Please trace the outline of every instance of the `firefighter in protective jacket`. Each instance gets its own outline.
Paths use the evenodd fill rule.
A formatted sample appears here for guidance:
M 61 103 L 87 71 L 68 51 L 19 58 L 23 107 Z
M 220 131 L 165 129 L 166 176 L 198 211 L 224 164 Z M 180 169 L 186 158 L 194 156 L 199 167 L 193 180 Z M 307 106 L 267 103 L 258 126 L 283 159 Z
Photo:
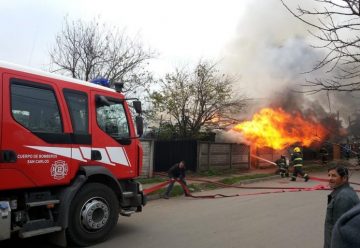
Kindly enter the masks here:
M 289 175 L 288 164 L 287 164 L 285 155 L 281 155 L 281 157 L 277 160 L 275 162 L 279 168 L 279 173 L 282 178 L 290 176 Z
M 291 164 L 294 168 L 293 173 L 291 180 L 292 181 L 296 181 L 296 179 L 299 174 L 304 178 L 304 179 L 306 183 L 309 179 L 309 178 L 308 174 L 304 173 L 303 168 L 302 170 L 303 164 L 303 156 L 299 147 L 295 147 L 293 151 L 293 154 L 291 154 Z

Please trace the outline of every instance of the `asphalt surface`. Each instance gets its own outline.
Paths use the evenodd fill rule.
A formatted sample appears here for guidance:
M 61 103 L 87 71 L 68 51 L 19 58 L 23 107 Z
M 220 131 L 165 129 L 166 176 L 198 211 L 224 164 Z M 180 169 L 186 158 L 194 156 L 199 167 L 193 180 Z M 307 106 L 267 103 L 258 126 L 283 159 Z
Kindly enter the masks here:
M 231 248 L 248 247 L 253 248 L 272 247 L 277 248 L 300 247 L 315 248 L 323 246 L 323 229 L 326 207 L 327 195 L 330 191 L 317 190 L 319 191 L 309 191 L 276 193 L 213 199 L 194 199 L 182 196 L 169 199 L 170 200 L 161 199 L 150 201 L 142 213 L 136 214 L 129 218 L 120 216 L 118 224 L 108 240 L 92 247 L 100 248 L 121 247 L 133 248 L 137 247 L 150 248 L 168 247 L 177 248 L 189 247 L 210 248 L 220 247 Z M 287 179 L 276 178 L 272 180 L 250 184 L 249 186 L 292 187 L 312 187 L 320 184 L 327 185 L 323 182 L 311 181 L 306 183 L 301 180 L 291 182 Z M 219 189 L 195 194 L 241 194 L 270 191 L 275 190 L 225 189 Z M 39 238 L 25 241 L 6 243 L 12 246 L 17 245 L 25 247 L 54 247 Z M 353 172 L 350 181 L 360 182 L 360 172 Z M 326 178 L 326 172 L 311 174 L 311 176 Z M 6 247 L 4 243 L 0 243 L 0 247 Z M 353 185 L 357 190 L 360 186 Z
M 120 221 L 110 240 L 93 247 L 114 247 L 120 244 L 127 247 L 145 247 L 150 248 L 171 246 L 172 248 L 189 247 L 213 248 L 224 247 L 275 247 L 279 248 L 298 247 L 321 247 L 323 239 L 323 226 L 326 204 L 326 196 L 329 191 L 310 191 L 304 192 L 278 193 L 217 199 L 191 199 L 183 197 L 179 197 L 168 200 L 163 199 L 150 202 L 142 214 L 138 215 L 133 218 Z M 251 184 L 251 186 L 297 186 L 301 187 L 308 186 L 312 187 L 320 183 L 310 181 L 306 183 L 300 181 L 292 183 L 285 179 L 277 179 L 269 181 Z M 221 189 L 210 192 L 227 194 L 263 192 L 268 190 Z M 202 194 L 210 194 L 209 191 Z
M 149 202 L 143 213 L 128 219 L 120 219 L 117 228 L 108 241 L 93 247 L 114 247 L 120 245 L 128 247 L 145 247 L 149 248 L 166 247 L 178 248 L 183 247 L 200 247 L 205 248 L 214 247 L 254 247 L 258 248 L 267 247 L 285 248 L 292 247 L 305 247 L 309 248 L 323 247 L 323 228 L 328 191 L 303 191 L 301 192 L 290 192 L 216 199 L 194 199 L 183 197 L 172 198 L 168 200 L 162 199 Z M 293 187 L 311 187 L 321 184 L 326 186 L 325 182 L 310 181 L 306 183 L 301 180 L 294 182 L 279 178 L 277 179 L 252 184 L 248 186 Z M 269 190 L 222 189 L 202 193 L 242 194 L 269 191 Z M 360 183 L 360 172 L 354 172 L 351 179 Z M 311 175 L 319 177 L 326 178 L 326 172 Z

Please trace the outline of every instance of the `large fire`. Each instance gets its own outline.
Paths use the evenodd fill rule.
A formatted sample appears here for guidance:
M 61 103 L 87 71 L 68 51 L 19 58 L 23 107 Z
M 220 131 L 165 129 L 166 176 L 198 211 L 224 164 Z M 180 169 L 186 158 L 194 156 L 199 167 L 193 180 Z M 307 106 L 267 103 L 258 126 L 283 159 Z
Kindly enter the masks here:
M 319 123 L 313 120 L 305 120 L 300 113 L 290 114 L 279 108 L 275 109 L 269 108 L 263 108 L 253 116 L 252 120 L 243 122 L 234 126 L 233 130 L 241 132 L 245 139 L 247 140 L 257 147 L 270 147 L 277 150 L 283 149 L 295 143 L 304 146 L 309 146 L 314 142 L 322 141 L 327 134 L 326 129 Z

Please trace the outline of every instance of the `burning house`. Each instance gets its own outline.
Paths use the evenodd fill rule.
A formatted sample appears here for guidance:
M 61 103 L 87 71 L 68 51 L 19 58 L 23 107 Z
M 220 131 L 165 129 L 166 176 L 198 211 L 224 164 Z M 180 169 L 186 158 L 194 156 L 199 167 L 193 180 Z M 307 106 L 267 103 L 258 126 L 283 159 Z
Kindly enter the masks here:
M 329 132 L 324 125 L 319 122 L 314 116 L 306 118 L 298 111 L 290 113 L 281 108 L 263 108 L 253 115 L 252 120 L 242 122 L 235 125 L 232 129 L 237 132 L 241 133 L 245 141 L 251 144 L 252 149 L 251 150 L 254 155 L 260 155 L 266 159 L 273 161 L 276 158 L 280 157 L 281 154 L 289 155 L 290 150 L 293 146 L 310 147 L 317 147 L 322 144 L 329 134 Z

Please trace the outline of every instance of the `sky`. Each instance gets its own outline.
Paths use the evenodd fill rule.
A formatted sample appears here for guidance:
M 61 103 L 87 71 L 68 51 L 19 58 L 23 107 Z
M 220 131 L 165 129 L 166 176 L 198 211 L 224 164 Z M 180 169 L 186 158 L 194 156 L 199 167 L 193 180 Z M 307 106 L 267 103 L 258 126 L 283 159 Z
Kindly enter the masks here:
M 55 35 L 60 32 L 66 16 L 70 20 L 78 20 L 89 21 L 96 17 L 108 25 L 117 27 L 131 37 L 136 37 L 146 46 L 156 51 L 158 55 L 150 64 L 150 69 L 160 76 L 176 67 L 190 66 L 202 59 L 218 62 L 221 70 L 237 77 L 238 81 L 235 86 L 236 91 L 255 99 L 273 99 L 288 93 L 286 89 L 302 84 L 309 75 L 302 73 L 310 70 L 313 66 L 324 54 L 320 51 L 310 47 L 314 40 L 308 32 L 309 28 L 292 16 L 281 4 L 280 0 L 268 0 L 264 1 L 246 0 L 96 0 L 0 0 L 0 28 L 2 35 L 0 41 L 0 60 L 11 62 L 46 70 L 49 66 L 49 51 L 55 43 Z M 306 96 L 310 105 L 316 104 L 328 112 L 342 111 L 346 115 L 351 112 L 348 107 L 355 102 L 352 98 L 333 95 L 329 98 L 322 92 L 314 97 Z M 312 7 L 313 0 L 301 0 L 302 5 Z M 297 5 L 301 1 L 286 0 L 291 5 Z
M 126 32 L 131 37 L 137 37 L 147 46 L 155 50 L 159 55 L 157 63 L 167 67 L 173 67 L 179 64 L 197 60 L 203 57 L 217 57 L 221 49 L 232 39 L 235 34 L 237 24 L 242 12 L 245 11 L 246 1 L 227 0 L 223 1 L 196 1 L 184 0 L 180 1 L 154 0 L 150 1 L 142 0 L 105 0 L 99 1 L 83 0 L 0 0 L 1 9 L 0 24 L 2 36 L 7 38 L 0 41 L 0 59 L 40 68 L 45 66 L 49 62 L 48 52 L 55 42 L 55 35 L 60 31 L 66 15 L 71 20 L 81 19 L 87 21 L 98 18 L 109 26 L 113 25 Z

